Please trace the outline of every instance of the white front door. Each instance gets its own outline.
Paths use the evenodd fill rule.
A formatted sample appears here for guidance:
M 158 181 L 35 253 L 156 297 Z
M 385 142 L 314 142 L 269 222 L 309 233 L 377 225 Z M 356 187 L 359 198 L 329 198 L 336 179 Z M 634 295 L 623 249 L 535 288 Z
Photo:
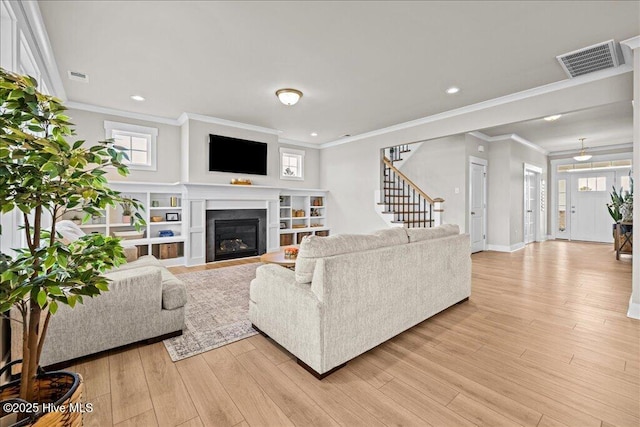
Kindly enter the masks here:
M 536 241 L 537 219 L 538 194 L 537 185 L 537 174 L 534 172 L 529 170 L 525 170 L 524 201 L 524 234 L 525 244 L 526 244 Z
M 611 221 L 606 205 L 610 200 L 609 191 L 614 183 L 615 172 L 608 172 L 590 171 L 592 172 L 571 175 L 570 219 L 570 239 L 575 240 L 602 242 L 613 242 Z
M 469 220 L 471 244 L 471 253 L 485 250 L 486 244 L 486 232 L 485 228 L 486 208 L 485 196 L 486 188 L 486 162 L 476 163 L 471 159 L 470 166 L 470 207 Z

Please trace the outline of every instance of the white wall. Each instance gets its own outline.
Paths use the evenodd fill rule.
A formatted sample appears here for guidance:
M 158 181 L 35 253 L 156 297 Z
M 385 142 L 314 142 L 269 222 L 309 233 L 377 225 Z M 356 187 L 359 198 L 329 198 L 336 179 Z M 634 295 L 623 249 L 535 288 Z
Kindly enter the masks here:
M 277 135 L 261 132 L 236 128 L 194 120 L 190 120 L 183 127 L 188 125 L 188 182 L 195 183 L 206 183 L 229 184 L 232 178 L 249 178 L 256 185 L 292 188 L 319 188 L 320 184 L 319 174 L 320 164 L 319 150 L 315 149 L 298 147 L 291 147 L 296 149 L 305 151 L 304 180 L 285 180 L 279 178 L 279 147 L 289 147 L 285 144 L 279 144 Z M 255 175 L 244 175 L 235 173 L 217 172 L 209 172 L 208 168 L 209 148 L 209 134 L 213 134 L 268 143 L 268 151 L 267 176 Z
M 506 248 L 510 247 L 510 217 L 511 199 L 510 195 L 511 165 L 511 154 L 512 142 L 509 140 L 502 140 L 489 143 L 489 155 L 487 173 L 487 244 L 498 247 Z
M 410 158 L 401 166 L 400 171 L 404 174 L 428 195 L 432 198 L 443 198 L 445 201 L 443 205 L 445 212 L 443 216 L 443 223 L 458 224 L 462 230 L 466 231 L 466 202 L 468 198 L 466 190 L 466 141 L 464 135 L 455 135 L 424 142 Z
M 76 139 L 85 139 L 87 145 L 92 145 L 106 138 L 104 120 L 158 128 L 157 145 L 157 171 L 134 170 L 126 177 L 122 177 L 114 170 L 109 171 L 107 178 L 114 181 L 120 181 L 125 180 L 129 181 L 142 182 L 172 183 L 180 181 L 181 150 L 180 145 L 181 132 L 179 127 L 170 125 L 138 120 L 75 109 L 69 109 L 67 112 L 75 126 L 77 135 Z

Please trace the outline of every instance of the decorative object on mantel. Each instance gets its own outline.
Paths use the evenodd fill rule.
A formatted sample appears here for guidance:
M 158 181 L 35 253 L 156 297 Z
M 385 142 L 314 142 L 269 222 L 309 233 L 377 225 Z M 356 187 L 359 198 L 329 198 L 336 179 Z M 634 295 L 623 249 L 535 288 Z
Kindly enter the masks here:
M 77 426 L 83 424 L 83 411 L 68 411 L 70 402 L 82 409 L 84 388 L 81 376 L 72 372 L 43 372 L 39 367 L 41 353 L 51 318 L 62 304 L 70 308 L 109 289 L 109 280 L 102 274 L 126 261 L 120 241 L 107 236 L 88 234 L 68 243 L 56 238 L 58 222 L 65 212 L 76 209 L 85 213 L 87 218 L 125 201 L 125 197 L 108 186 L 104 175 L 106 167 L 112 166 L 122 176 L 129 175 L 122 152 L 113 148 L 113 141 L 103 141 L 89 148 L 82 141 L 67 141 L 74 133 L 61 101 L 55 97 L 39 92 L 35 78 L 11 73 L 0 68 L 0 149 L 3 154 L 0 164 L 0 204 L 2 213 L 17 212 L 23 216 L 26 247 L 11 256 L 0 253 L 0 314 L 13 309 L 22 325 L 22 361 L 17 360 L 5 366 L 7 370 L 21 362 L 18 379 L 0 386 L 0 400 L 17 406 L 0 405 L 0 417 L 16 416 L 18 425 L 59 426 Z M 45 410 L 43 403 L 68 410 Z M 136 214 L 138 228 L 146 225 L 141 216 Z M 130 206 L 137 209 L 141 206 L 134 200 Z M 94 302 L 94 308 L 100 309 L 99 302 Z
M 252 185 L 252 183 L 250 179 L 239 178 L 237 179 L 233 179 L 231 180 L 231 184 L 236 185 Z

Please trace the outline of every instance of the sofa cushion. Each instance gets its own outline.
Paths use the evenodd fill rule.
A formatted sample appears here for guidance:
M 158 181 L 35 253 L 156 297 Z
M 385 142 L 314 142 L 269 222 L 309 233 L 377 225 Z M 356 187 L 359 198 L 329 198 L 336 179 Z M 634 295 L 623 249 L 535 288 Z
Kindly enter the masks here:
M 109 272 L 118 271 L 122 271 L 129 270 L 137 268 L 149 266 L 153 266 L 162 267 L 162 263 L 152 255 L 145 255 L 140 257 L 134 261 L 125 263 L 114 269 Z
M 431 228 L 410 228 L 406 229 L 407 234 L 410 242 L 415 242 L 440 238 L 452 235 L 460 234 L 459 230 L 459 226 L 454 224 L 444 224 L 437 227 Z
M 325 237 L 315 236 L 308 236 L 303 238 L 300 246 L 295 266 L 296 281 L 299 283 L 311 283 L 317 259 L 341 254 L 364 251 L 384 247 L 399 245 L 408 243 L 407 233 L 403 227 L 393 227 L 395 228 L 384 229 L 372 234 L 364 235 L 343 234 Z
M 162 268 L 162 309 L 173 310 L 185 306 L 187 302 L 187 298 L 186 289 L 184 283 L 178 279 L 171 273 L 166 268 Z

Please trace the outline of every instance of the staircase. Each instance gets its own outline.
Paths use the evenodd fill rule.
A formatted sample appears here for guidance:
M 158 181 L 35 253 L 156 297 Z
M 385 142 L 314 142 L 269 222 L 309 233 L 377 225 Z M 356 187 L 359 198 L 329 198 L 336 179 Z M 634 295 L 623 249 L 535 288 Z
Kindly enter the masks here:
M 382 155 L 381 169 L 382 173 L 381 180 L 381 190 L 376 193 L 377 211 L 390 226 L 402 226 L 410 228 L 425 228 L 440 225 L 443 199 L 430 197 L 419 188 L 396 167 L 398 163 L 404 161 L 412 150 L 408 145 L 400 145 L 384 149 Z

